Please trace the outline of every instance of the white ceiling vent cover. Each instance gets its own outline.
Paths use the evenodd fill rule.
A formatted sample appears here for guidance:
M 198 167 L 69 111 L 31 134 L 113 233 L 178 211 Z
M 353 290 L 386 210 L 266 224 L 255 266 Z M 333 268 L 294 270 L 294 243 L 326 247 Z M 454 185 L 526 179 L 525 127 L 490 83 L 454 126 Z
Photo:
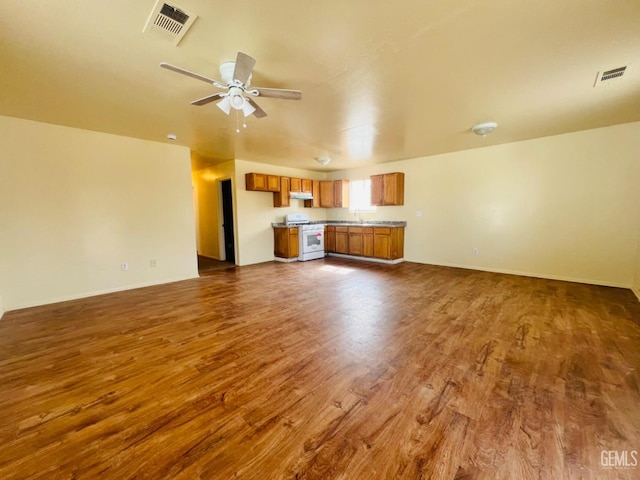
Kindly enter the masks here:
M 144 33 L 151 33 L 164 39 L 175 45 L 179 43 L 192 25 L 197 17 L 181 8 L 167 3 L 161 0 L 158 0 L 155 4 L 147 21 L 143 30 Z
M 602 85 L 606 85 L 616 83 L 628 76 L 631 65 L 627 65 L 615 68 L 598 72 L 594 86 L 595 87 Z

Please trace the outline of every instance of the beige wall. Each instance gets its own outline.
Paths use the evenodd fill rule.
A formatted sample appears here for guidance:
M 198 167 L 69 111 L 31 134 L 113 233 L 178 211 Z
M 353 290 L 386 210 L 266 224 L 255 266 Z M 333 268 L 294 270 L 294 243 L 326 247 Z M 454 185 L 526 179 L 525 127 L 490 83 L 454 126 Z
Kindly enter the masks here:
M 633 285 L 632 289 L 640 301 L 640 235 L 639 235 L 637 251 L 636 258 L 636 263 L 634 279 Z
M 608 285 L 630 287 L 633 281 L 639 232 L 637 219 L 640 214 L 640 123 L 627 124 L 522 142 L 396 162 L 331 174 L 332 178 L 366 179 L 372 173 L 401 171 L 406 173 L 405 207 L 379 207 L 377 212 L 364 218 L 407 220 L 405 258 L 410 261 L 506 272 Z M 354 218 L 343 209 L 328 209 L 329 219 Z M 471 254 L 475 247 L 480 251 L 478 255 Z
M 151 142 L 0 116 L 2 152 L 0 164 L 0 286 L 5 310 L 47 303 L 99 293 L 195 277 L 197 273 L 189 150 L 178 146 Z M 122 271 L 120 265 L 127 262 L 130 270 Z M 151 268 L 150 260 L 156 260 L 158 266 Z
M 229 161 L 221 164 L 192 171 L 192 178 L 194 189 L 194 199 L 196 215 L 196 228 L 197 250 L 200 255 L 222 260 L 221 239 L 224 233 L 220 230 L 221 198 L 219 185 L 221 180 L 231 179 L 233 185 L 235 181 L 235 161 Z
M 236 264 L 245 265 L 273 260 L 273 230 L 271 224 L 275 222 L 282 222 L 287 213 L 309 213 L 311 220 L 324 220 L 326 216 L 326 209 L 318 209 L 304 208 L 303 200 L 291 200 L 291 206 L 287 208 L 273 208 L 273 193 L 248 191 L 245 187 L 245 174 L 251 172 L 293 177 L 317 179 L 324 179 L 327 174 L 299 169 L 293 169 L 240 160 L 236 160 L 236 180 L 234 186 L 236 229 Z

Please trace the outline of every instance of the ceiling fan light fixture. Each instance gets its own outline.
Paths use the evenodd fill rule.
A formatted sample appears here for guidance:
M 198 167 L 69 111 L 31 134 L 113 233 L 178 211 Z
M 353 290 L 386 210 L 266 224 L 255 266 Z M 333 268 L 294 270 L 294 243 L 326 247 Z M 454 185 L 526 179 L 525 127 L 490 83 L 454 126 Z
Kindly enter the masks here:
M 497 128 L 498 124 L 495 122 L 484 122 L 486 123 L 481 123 L 473 126 L 471 129 L 475 134 L 484 137 L 493 132 Z
M 218 108 L 220 108 L 225 114 L 229 115 L 231 107 L 231 103 L 229 97 L 230 96 L 225 96 L 221 101 L 216 104 Z
M 245 101 L 243 107 L 242 105 L 242 110 L 245 118 L 246 117 L 247 117 L 255 112 L 256 109 L 252 106 L 249 102 Z

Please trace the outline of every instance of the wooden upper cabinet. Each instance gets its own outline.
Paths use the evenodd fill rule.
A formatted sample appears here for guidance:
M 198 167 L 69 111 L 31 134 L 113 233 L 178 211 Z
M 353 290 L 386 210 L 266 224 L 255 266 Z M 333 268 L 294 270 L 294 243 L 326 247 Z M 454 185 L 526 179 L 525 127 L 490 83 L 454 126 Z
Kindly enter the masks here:
M 304 208 L 316 208 L 320 207 L 320 182 L 315 180 L 309 182 L 312 182 L 310 193 L 312 193 L 313 199 L 309 200 L 304 200 Z M 304 179 L 303 178 L 303 188 L 304 186 Z
M 274 207 L 290 207 L 290 183 L 291 179 L 287 177 L 280 177 L 280 192 L 273 192 L 273 203 Z
M 302 179 L 298 178 L 290 178 L 290 192 L 302 192 Z
M 384 199 L 384 175 L 373 175 L 370 177 L 371 183 L 371 205 L 383 205 Z
M 313 181 L 310 179 L 301 179 L 301 191 L 305 193 L 311 193 L 313 190 Z
M 404 173 L 399 172 L 371 176 L 371 204 L 376 206 L 395 205 L 404 205 Z
M 280 177 L 275 175 L 269 175 L 257 173 L 247 173 L 245 176 L 245 180 L 246 190 L 253 191 L 259 191 L 280 192 Z
M 349 180 L 338 180 L 332 181 L 320 181 L 320 207 L 325 208 L 349 208 Z
M 319 181 L 320 195 L 320 207 L 325 208 L 330 208 L 334 206 L 334 181 Z
M 349 208 L 349 180 L 335 180 L 333 188 L 334 198 L 333 206 L 340 208 Z

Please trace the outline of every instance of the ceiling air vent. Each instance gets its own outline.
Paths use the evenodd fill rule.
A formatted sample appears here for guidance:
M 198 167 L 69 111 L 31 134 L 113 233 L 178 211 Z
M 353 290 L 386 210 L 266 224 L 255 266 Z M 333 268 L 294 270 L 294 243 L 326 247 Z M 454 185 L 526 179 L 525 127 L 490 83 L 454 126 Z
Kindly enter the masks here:
M 626 73 L 628 75 L 630 65 L 624 66 L 608 70 L 598 72 L 594 86 L 595 87 L 602 85 L 608 84 L 615 83 L 619 81 L 623 78 Z
M 168 4 L 161 0 L 158 0 L 155 4 L 147 21 L 143 30 L 144 33 L 150 33 L 160 37 L 175 45 L 179 43 L 191 26 L 197 17 L 177 6 Z

